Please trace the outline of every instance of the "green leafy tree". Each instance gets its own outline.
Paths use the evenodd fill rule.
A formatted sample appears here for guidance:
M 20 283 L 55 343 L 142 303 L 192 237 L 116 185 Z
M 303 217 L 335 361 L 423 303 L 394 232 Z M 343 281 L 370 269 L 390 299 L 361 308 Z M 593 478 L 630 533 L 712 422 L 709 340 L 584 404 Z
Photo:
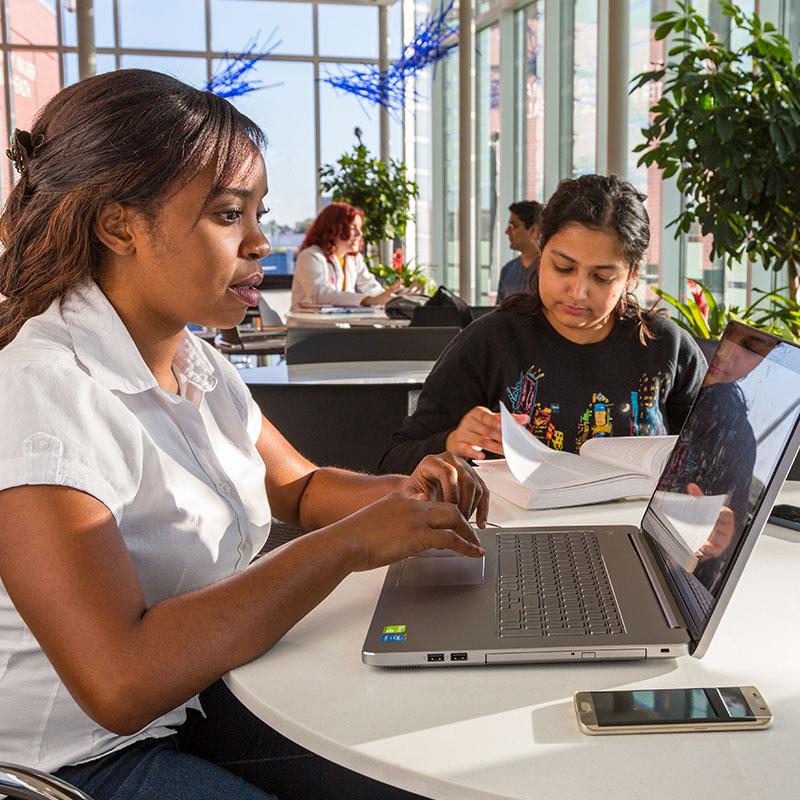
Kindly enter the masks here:
M 367 148 L 360 140 L 360 132 L 356 129 L 359 142 L 352 150 L 342 155 L 335 165 L 323 165 L 320 169 L 320 183 L 323 191 L 332 193 L 332 201 L 345 202 L 358 207 L 364 211 L 363 231 L 367 257 L 377 255 L 379 242 L 393 240 L 404 235 L 407 223 L 410 219 L 410 199 L 419 197 L 419 188 L 415 182 L 407 180 L 405 164 L 401 161 L 390 160 L 388 164 L 376 158 L 372 158 Z
M 793 66 L 790 46 L 771 23 L 763 23 L 757 15 L 748 16 L 731 2 L 722 2 L 723 13 L 730 18 L 746 42 L 736 50 L 728 48 L 689 3 L 678 3 L 679 10 L 654 15 L 656 40 L 672 35 L 675 45 L 669 50 L 667 63 L 661 68 L 636 75 L 633 89 L 666 78 L 660 100 L 651 108 L 652 122 L 643 132 L 646 141 L 635 149 L 642 153 L 638 165 L 658 165 L 666 178 L 677 174 L 677 184 L 685 197 L 684 209 L 670 224 L 677 225 L 676 237 L 698 222 L 704 234 L 713 235 L 712 255 L 740 262 L 744 256 L 777 271 L 787 266 L 790 296 L 796 298 L 796 266 L 800 258 L 800 149 L 800 68 Z

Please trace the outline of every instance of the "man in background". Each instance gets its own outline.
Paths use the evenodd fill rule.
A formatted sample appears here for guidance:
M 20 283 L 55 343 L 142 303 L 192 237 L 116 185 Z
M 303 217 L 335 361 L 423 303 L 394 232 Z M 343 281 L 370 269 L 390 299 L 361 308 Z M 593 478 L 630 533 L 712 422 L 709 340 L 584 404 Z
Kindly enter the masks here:
M 505 297 L 515 292 L 527 290 L 532 267 L 538 262 L 539 253 L 538 240 L 538 220 L 543 206 L 535 201 L 521 201 L 510 204 L 509 209 L 510 213 L 508 225 L 505 232 L 509 239 L 509 245 L 512 250 L 519 251 L 520 255 L 506 263 L 501 271 L 496 302 L 498 306 Z

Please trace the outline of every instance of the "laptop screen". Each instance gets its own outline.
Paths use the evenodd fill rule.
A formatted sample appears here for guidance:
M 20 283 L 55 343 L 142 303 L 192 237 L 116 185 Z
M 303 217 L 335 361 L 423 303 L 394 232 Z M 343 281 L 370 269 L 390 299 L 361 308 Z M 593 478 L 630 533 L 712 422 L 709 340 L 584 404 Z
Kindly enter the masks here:
M 644 517 L 642 528 L 661 557 L 668 577 L 695 639 L 702 635 L 771 482 L 800 416 L 800 349 L 779 338 L 738 323 L 728 324 L 690 413 L 663 470 Z

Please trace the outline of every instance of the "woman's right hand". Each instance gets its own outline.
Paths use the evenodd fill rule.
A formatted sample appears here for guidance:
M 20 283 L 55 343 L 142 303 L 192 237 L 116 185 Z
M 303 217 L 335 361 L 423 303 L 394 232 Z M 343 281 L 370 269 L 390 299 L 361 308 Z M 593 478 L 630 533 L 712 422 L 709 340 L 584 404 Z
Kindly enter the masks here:
M 483 406 L 476 406 L 466 413 L 462 418 L 457 428 L 448 435 L 445 446 L 447 450 L 465 459 L 481 460 L 485 458 L 484 450 L 500 455 L 504 455 L 502 440 L 501 419 L 500 415 Z M 527 415 L 514 413 L 513 417 L 520 423 L 527 421 Z
M 363 571 L 387 565 L 427 549 L 450 549 L 465 556 L 482 557 L 485 553 L 476 534 L 456 506 L 450 503 L 412 499 L 397 491 L 322 530 L 341 536 L 342 547 L 351 551 L 353 571 Z
M 398 293 L 402 291 L 403 287 L 402 280 L 398 279 L 386 287 L 384 291 L 377 295 L 367 297 L 365 301 L 366 305 L 373 306 L 383 306 Z

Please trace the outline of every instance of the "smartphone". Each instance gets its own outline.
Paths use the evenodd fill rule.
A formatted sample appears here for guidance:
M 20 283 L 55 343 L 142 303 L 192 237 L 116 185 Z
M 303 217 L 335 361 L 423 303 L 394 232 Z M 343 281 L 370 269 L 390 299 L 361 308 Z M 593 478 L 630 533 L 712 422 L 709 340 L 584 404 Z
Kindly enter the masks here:
M 789 504 L 779 504 L 775 505 L 768 520 L 769 523 L 789 528 L 800 531 L 800 507 Z
M 765 728 L 771 724 L 772 714 L 761 694 L 754 686 L 737 687 L 623 690 L 574 693 L 574 705 L 580 728 L 586 734 L 655 733 L 689 731 L 739 730 Z

